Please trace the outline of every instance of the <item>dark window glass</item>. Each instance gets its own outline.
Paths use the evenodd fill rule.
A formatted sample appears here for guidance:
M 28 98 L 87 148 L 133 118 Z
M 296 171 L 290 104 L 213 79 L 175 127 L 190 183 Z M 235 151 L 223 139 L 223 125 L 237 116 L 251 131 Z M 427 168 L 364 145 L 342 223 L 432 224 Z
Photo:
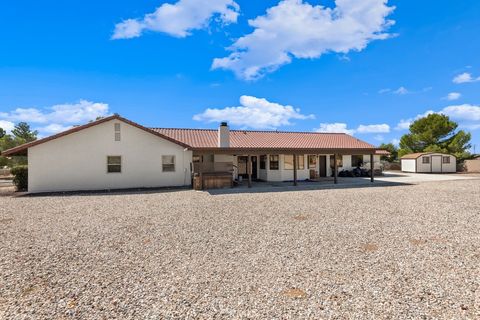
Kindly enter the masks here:
M 107 172 L 110 173 L 120 173 L 121 171 L 121 156 L 107 156 Z
M 269 165 L 269 169 L 272 170 L 279 170 L 279 155 L 270 155 Z

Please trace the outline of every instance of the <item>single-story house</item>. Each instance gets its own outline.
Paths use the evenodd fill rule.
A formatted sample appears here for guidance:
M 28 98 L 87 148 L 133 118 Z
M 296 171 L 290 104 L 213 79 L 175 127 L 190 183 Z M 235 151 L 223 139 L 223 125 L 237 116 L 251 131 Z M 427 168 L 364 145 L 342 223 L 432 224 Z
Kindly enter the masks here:
M 368 168 L 380 166 L 380 156 L 389 152 L 375 148 L 370 144 L 344 133 L 328 133 L 230 130 L 225 122 L 217 129 L 200 129 L 147 128 L 117 115 L 113 115 L 63 132 L 4 151 L 3 156 L 27 155 L 29 171 L 28 182 L 29 193 L 42 192 L 185 186 L 191 186 L 197 176 L 205 177 L 225 174 L 233 180 L 245 179 L 251 187 L 251 180 L 278 181 L 293 181 L 334 176 L 335 184 L 339 169 L 351 169 L 361 164 Z
M 401 169 L 403 172 L 426 173 L 456 173 L 456 157 L 452 155 L 448 154 L 432 152 L 426 152 L 424 153 L 416 153 L 408 154 L 402 157 L 401 158 Z

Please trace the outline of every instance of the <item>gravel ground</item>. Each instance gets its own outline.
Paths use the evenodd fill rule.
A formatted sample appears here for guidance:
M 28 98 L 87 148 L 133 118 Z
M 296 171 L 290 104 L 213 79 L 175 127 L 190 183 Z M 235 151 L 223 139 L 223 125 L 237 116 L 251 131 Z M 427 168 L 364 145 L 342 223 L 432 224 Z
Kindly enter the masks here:
M 480 180 L 463 180 L 394 187 L 314 190 L 308 191 L 212 195 L 202 192 L 190 191 L 33 197 L 0 197 L 0 319 L 209 319 L 213 318 L 288 319 L 413 319 L 424 318 L 457 319 L 480 319 Z

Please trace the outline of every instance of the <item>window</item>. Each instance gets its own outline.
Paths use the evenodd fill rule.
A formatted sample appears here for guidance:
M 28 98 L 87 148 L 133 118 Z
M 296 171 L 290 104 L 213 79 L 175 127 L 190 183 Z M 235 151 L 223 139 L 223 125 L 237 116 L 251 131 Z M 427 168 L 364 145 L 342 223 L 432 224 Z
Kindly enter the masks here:
M 293 170 L 293 155 L 285 155 L 284 158 L 284 169 L 287 170 Z
M 343 156 L 339 155 L 338 157 L 337 155 L 337 167 L 343 167 Z M 330 167 L 333 168 L 334 168 L 334 155 L 331 155 L 330 158 Z
M 422 163 L 425 164 L 429 164 L 430 162 L 430 157 L 422 157 Z
M 162 156 L 162 171 L 165 172 L 174 172 L 175 170 L 175 156 L 171 155 L 166 155 L 168 156 Z
M 285 163 L 284 169 L 287 170 L 293 170 L 294 166 L 293 164 L 294 162 L 294 156 L 292 155 L 285 155 L 284 160 L 284 165 Z M 297 168 L 298 170 L 302 170 L 305 168 L 304 159 L 304 155 L 298 155 L 297 158 Z
M 199 163 L 203 162 L 203 156 L 199 155 L 193 155 L 192 158 L 192 162 L 195 163 Z
M 114 124 L 114 128 L 115 136 L 114 134 L 115 140 L 116 141 L 120 141 L 121 138 L 120 133 L 120 123 L 116 123 Z
M 262 155 L 261 157 L 260 155 L 260 169 L 266 169 L 267 156 L 266 155 Z
M 107 173 L 121 173 L 121 156 L 107 156 Z
M 450 157 L 448 156 L 444 156 L 443 159 L 443 164 L 450 164 Z
M 352 155 L 352 167 L 358 167 L 362 166 L 363 162 L 364 162 L 363 159 L 363 155 Z
M 279 155 L 270 155 L 269 164 L 269 169 L 272 170 L 279 170 Z
M 316 157 L 317 159 L 316 155 L 309 155 L 308 158 L 308 168 L 311 169 L 316 169 Z

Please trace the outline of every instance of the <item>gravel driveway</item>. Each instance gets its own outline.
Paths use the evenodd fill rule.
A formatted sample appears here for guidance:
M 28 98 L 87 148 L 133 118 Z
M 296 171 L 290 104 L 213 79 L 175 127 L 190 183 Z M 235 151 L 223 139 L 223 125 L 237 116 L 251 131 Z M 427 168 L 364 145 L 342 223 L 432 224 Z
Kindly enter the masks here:
M 408 186 L 365 188 L 343 188 L 289 192 L 251 193 L 216 195 L 192 191 L 33 197 L 0 197 L 0 319 L 209 319 L 213 318 L 288 319 L 325 318 L 410 319 L 414 318 L 473 319 L 480 317 L 480 179 L 424 183 Z

